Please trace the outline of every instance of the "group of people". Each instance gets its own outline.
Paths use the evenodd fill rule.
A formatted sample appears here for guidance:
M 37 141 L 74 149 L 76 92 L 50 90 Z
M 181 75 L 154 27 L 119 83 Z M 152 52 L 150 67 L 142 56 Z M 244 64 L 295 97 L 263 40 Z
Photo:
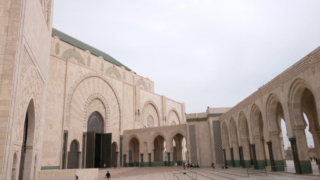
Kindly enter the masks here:
M 313 161 L 317 163 L 318 163 L 317 159 L 314 155 L 313 157 L 310 157 L 311 164 Z
M 183 163 L 184 168 L 187 167 L 199 168 L 199 165 L 197 164 L 195 164 Z

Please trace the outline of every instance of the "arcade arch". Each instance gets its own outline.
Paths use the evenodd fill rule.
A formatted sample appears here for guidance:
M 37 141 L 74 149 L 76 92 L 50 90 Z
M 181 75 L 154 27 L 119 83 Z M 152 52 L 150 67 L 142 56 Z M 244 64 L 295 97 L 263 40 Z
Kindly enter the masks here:
M 243 157 L 243 163 L 242 163 L 244 168 L 246 168 L 251 167 L 252 153 L 251 149 L 249 145 L 249 133 L 248 122 L 246 117 L 244 113 L 242 112 L 240 112 L 239 116 L 239 120 L 240 132 L 239 130 L 241 144 L 240 155 L 241 156 Z
M 230 132 L 231 146 L 231 157 L 233 166 L 236 167 L 240 166 L 242 164 L 241 157 L 239 149 L 238 137 L 238 133 L 236 123 L 234 119 L 232 118 L 231 118 L 229 123 L 229 127 L 231 134 Z
M 271 169 L 274 171 L 283 171 L 286 165 L 285 157 L 284 154 L 283 139 L 283 135 L 281 125 L 281 119 L 283 119 L 285 123 L 287 121 L 284 117 L 284 112 L 283 107 L 277 96 L 275 94 L 271 94 L 268 99 L 267 102 L 267 117 L 269 124 L 269 128 L 270 140 L 271 141 L 267 142 L 270 159 Z
M 251 109 L 251 113 L 252 133 L 254 145 L 254 150 L 255 150 L 254 154 L 256 154 L 256 158 L 254 160 L 254 164 L 256 169 L 263 169 L 268 163 L 268 156 L 266 152 L 266 144 L 264 136 L 264 123 L 262 118 L 262 114 L 260 108 L 255 104 L 254 103 Z
M 293 127 L 294 134 L 296 138 L 290 138 L 296 170 L 296 173 L 312 173 L 312 169 L 309 154 L 309 149 L 307 143 L 307 139 L 305 131 L 307 124 L 309 124 L 309 130 L 312 135 L 313 141 L 315 146 L 316 154 L 319 159 L 320 155 L 320 129 L 316 103 L 314 95 L 307 84 L 301 79 L 298 79 L 294 81 L 289 90 L 288 99 L 289 97 L 289 111 L 291 116 Z
M 229 141 L 230 143 L 229 138 L 229 133 L 228 128 L 226 123 L 224 122 L 222 126 L 223 138 L 223 146 L 224 150 L 223 148 L 224 154 L 225 164 L 231 165 L 231 163 L 232 163 L 230 159 L 231 159 L 231 155 Z
M 186 157 L 186 151 L 187 153 L 186 144 L 186 140 L 182 134 L 181 133 L 177 133 L 173 136 L 172 141 L 172 158 L 173 156 L 172 161 L 175 163 L 177 163 L 177 165 L 182 165 L 182 164 Z
M 163 136 L 159 135 L 155 137 L 153 142 L 154 148 L 154 162 L 163 162 L 164 160 L 164 156 L 163 156 L 165 152 L 165 142 L 166 142 Z M 168 158 L 170 158 L 169 156 Z
M 132 137 L 129 142 L 129 165 L 131 166 L 140 164 L 139 163 L 139 156 L 140 152 L 138 151 L 140 151 L 139 146 L 140 145 L 138 139 L 136 137 Z

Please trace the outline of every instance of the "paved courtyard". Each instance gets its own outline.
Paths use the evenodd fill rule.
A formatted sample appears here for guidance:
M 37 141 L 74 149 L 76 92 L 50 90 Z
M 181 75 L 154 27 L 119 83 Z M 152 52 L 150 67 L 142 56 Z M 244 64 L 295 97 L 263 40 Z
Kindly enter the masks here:
M 264 180 L 271 179 L 279 179 L 320 180 L 320 174 L 315 163 L 312 164 L 314 172 L 313 175 L 298 175 L 291 172 L 290 171 L 294 170 L 292 161 L 287 161 L 288 168 L 288 172 L 273 172 L 264 170 L 260 170 L 237 168 L 222 169 L 202 168 L 187 168 L 183 171 L 182 167 L 150 167 L 138 168 L 140 167 L 130 168 L 108 169 L 99 171 L 99 175 L 100 179 L 105 179 L 104 176 L 107 170 L 111 173 L 112 179 L 121 180 L 179 180 L 195 179 L 200 180 L 225 180 L 248 179 L 260 179 Z

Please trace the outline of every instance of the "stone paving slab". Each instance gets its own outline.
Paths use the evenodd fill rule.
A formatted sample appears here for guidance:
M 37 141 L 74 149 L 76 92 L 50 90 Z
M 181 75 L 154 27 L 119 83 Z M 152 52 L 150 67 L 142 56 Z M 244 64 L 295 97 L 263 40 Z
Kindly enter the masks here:
M 107 179 L 103 177 L 107 170 L 111 173 L 112 179 L 119 180 L 174 180 L 174 175 L 179 175 L 180 180 L 186 180 L 193 179 L 185 175 L 181 175 L 185 172 L 191 174 L 196 173 L 196 180 L 236 180 L 240 179 L 265 180 L 273 179 L 282 180 L 292 179 L 293 180 L 320 180 L 320 175 L 298 175 L 293 173 L 285 172 L 274 172 L 262 170 L 257 170 L 249 169 L 249 178 L 247 169 L 241 168 L 218 169 L 206 168 L 187 168 L 183 171 L 182 167 L 146 167 L 142 168 L 136 167 L 134 168 L 105 169 L 99 171 L 99 175 L 100 179 Z

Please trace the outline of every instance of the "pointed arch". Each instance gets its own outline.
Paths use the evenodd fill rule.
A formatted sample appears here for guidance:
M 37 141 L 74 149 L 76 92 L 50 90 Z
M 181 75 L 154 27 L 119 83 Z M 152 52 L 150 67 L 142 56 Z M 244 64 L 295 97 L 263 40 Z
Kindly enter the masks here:
M 229 126 L 230 132 L 233 132 L 231 133 L 230 134 L 232 143 L 233 142 L 237 142 L 235 143 L 239 144 L 238 141 L 238 131 L 236 123 L 233 117 L 231 117 L 229 122 Z
M 243 112 L 242 110 L 239 115 L 239 120 L 238 120 L 240 127 L 240 137 L 242 140 L 247 139 L 249 139 L 249 134 L 248 121 L 244 113 Z
M 141 120 L 143 125 L 146 126 L 147 126 L 148 122 L 148 117 L 151 116 L 154 122 L 153 125 L 153 127 L 157 127 L 158 126 L 163 125 L 160 121 L 159 111 L 156 105 L 151 101 L 147 101 L 149 102 L 146 102 L 143 108 L 142 113 L 142 117 L 141 115 L 142 120 Z
M 173 109 L 170 110 L 168 114 L 168 121 L 167 119 L 168 124 L 166 125 L 173 125 L 172 123 L 174 122 L 174 126 L 176 124 L 181 124 L 181 122 L 178 112 L 177 114 L 177 110 L 173 108 Z

